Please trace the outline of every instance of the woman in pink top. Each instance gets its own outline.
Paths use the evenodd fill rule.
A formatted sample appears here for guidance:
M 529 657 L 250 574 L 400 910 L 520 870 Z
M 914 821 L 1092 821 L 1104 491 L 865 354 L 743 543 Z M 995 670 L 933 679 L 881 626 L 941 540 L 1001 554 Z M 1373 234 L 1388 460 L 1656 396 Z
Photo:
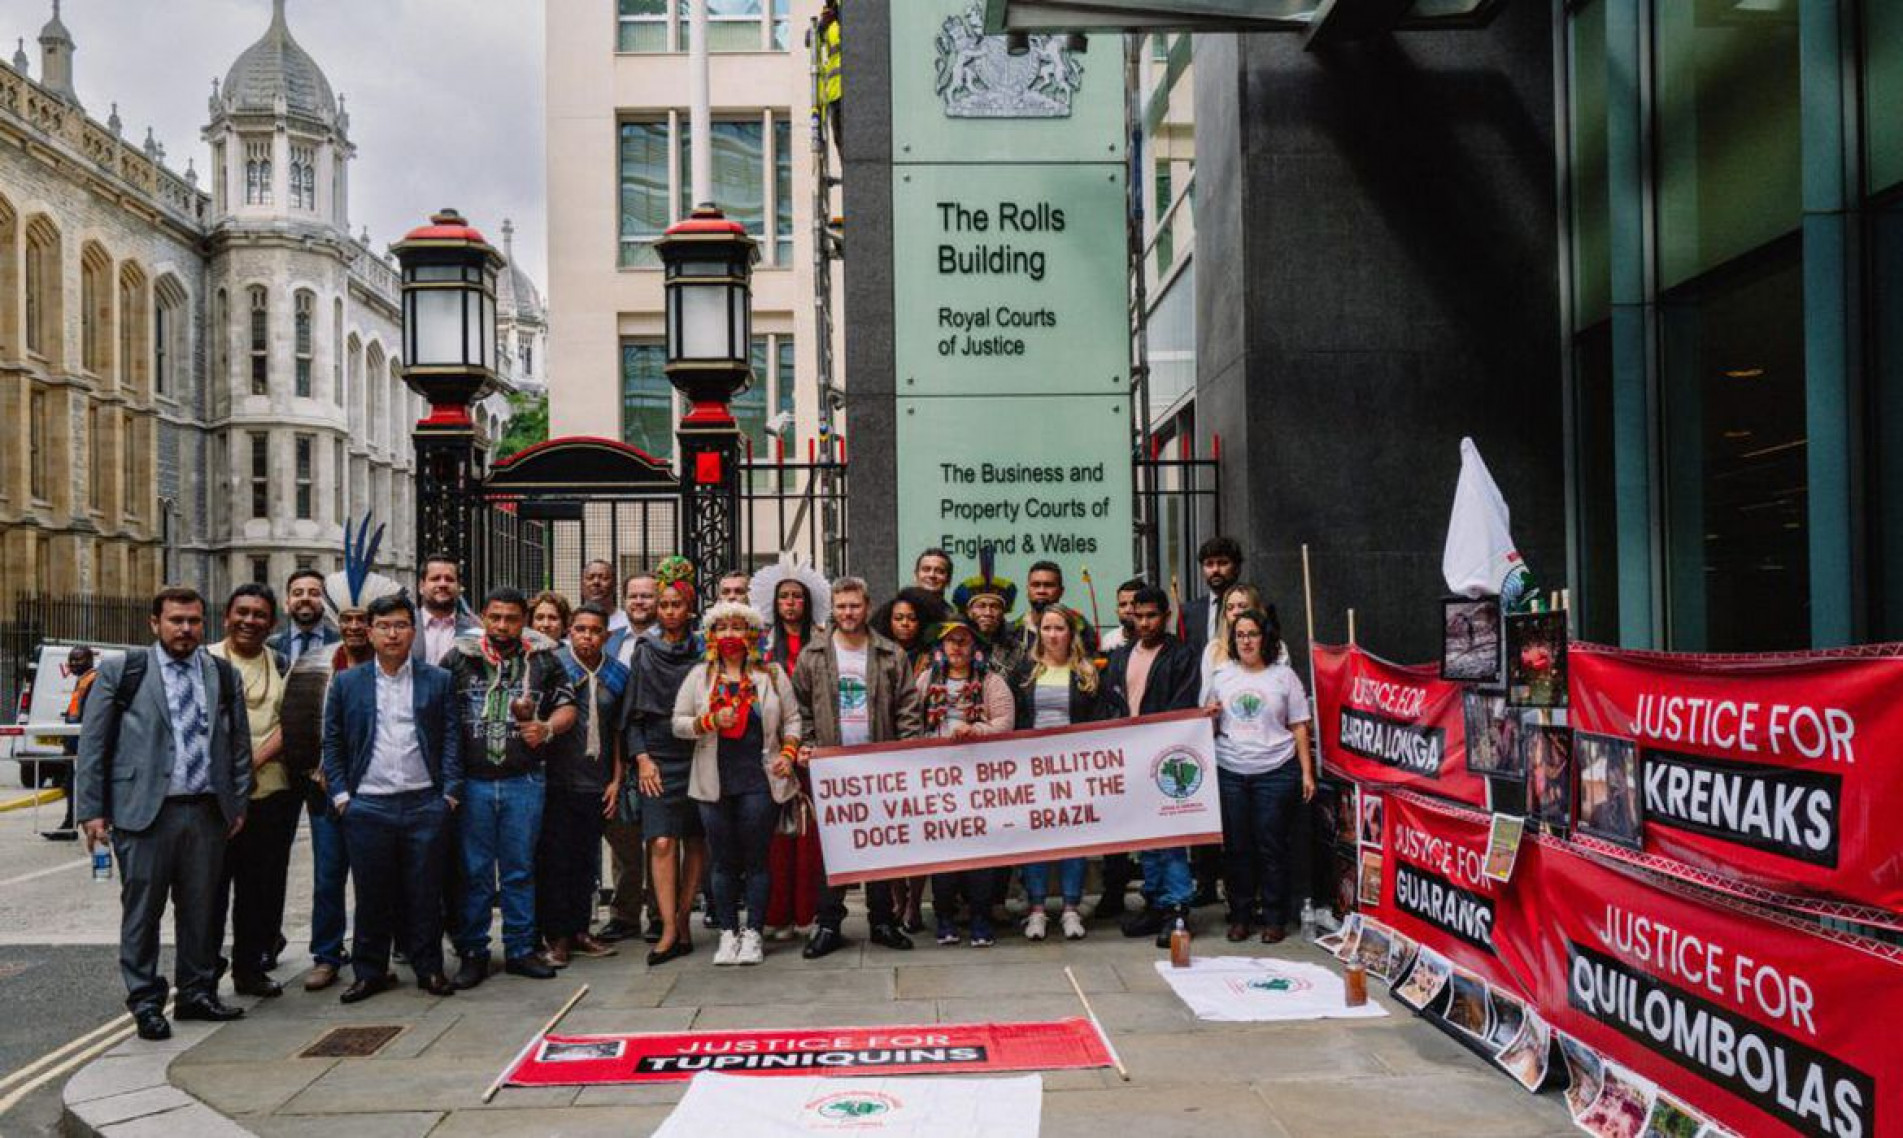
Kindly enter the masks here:
M 1008 685 L 1001 675 L 974 666 L 976 632 L 965 616 L 951 615 L 928 633 L 934 646 L 929 664 L 917 678 L 925 729 L 930 737 L 960 739 L 1009 731 L 1014 725 L 1015 703 Z M 960 893 L 969 909 L 970 942 L 973 947 L 987 947 L 996 942 L 990 921 L 996 870 L 986 868 L 933 874 L 932 880 L 938 944 L 955 945 L 961 940 L 955 917 Z

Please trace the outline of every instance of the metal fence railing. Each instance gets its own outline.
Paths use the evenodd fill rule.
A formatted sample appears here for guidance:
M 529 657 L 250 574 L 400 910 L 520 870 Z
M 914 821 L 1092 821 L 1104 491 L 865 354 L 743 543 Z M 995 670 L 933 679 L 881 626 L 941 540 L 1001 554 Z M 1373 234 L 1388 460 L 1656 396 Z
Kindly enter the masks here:
M 0 614 L 0 718 L 11 722 L 38 645 L 45 639 L 100 644 L 140 644 L 150 641 L 150 598 L 67 594 L 17 594 Z

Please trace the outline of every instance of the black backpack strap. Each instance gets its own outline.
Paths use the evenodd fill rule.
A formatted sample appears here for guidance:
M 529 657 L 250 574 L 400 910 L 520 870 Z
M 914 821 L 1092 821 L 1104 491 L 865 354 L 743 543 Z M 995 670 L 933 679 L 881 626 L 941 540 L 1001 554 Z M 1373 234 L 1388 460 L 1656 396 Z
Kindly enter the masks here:
M 139 692 L 147 673 L 149 664 L 149 652 L 141 648 L 128 651 L 119 683 L 114 692 L 114 702 L 121 715 L 129 708 Z

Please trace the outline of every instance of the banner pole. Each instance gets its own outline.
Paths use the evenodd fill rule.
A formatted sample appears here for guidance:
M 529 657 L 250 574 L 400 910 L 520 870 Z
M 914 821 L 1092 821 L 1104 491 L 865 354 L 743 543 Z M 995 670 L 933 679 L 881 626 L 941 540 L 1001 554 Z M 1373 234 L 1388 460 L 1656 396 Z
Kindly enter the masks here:
M 1348 639 L 1350 646 L 1358 646 L 1355 609 L 1351 607 L 1347 611 L 1347 619 Z
M 1308 673 L 1310 698 L 1314 699 L 1315 687 L 1314 658 L 1315 629 L 1309 551 L 1308 543 L 1302 543 L 1301 547 L 1307 638 L 1309 648 Z
M 1094 585 L 1094 581 L 1088 568 L 1084 566 L 1081 570 L 1081 577 L 1087 588 L 1091 607 L 1091 625 L 1101 632 L 1102 628 L 1097 595 Z
M 490 1102 L 505 1082 L 511 1072 L 519 1065 L 536 1043 L 553 1030 L 559 1022 L 583 997 L 589 990 L 589 985 L 583 984 L 561 1007 L 524 1045 L 507 1064 L 481 1096 L 481 1102 L 486 1104 Z
M 1093 1026 L 1111 1057 L 1115 1068 L 1123 1081 L 1130 1082 L 1130 1076 L 1118 1053 L 1077 980 L 1071 967 L 1067 965 L 1064 972 Z

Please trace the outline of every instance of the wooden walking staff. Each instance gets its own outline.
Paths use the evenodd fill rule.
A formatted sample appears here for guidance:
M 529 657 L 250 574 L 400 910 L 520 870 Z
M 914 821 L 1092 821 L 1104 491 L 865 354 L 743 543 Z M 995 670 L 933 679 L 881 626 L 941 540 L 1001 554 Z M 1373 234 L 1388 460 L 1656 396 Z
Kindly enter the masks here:
M 1080 1001 L 1091 1023 L 1112 1059 L 1114 1066 L 1122 1080 L 1126 1082 L 1130 1081 L 1129 1073 L 1076 978 L 1070 966 L 1066 966 L 1064 972 Z
M 1172 602 L 1177 618 L 1179 639 L 1187 639 L 1187 623 L 1181 596 L 1179 578 L 1177 574 L 1172 573 L 1170 583 L 1170 590 Z
M 1094 586 L 1094 581 L 1088 567 L 1081 567 L 1080 576 L 1086 586 L 1090 601 L 1092 626 L 1100 632 L 1102 629 L 1097 595 Z
M 568 1013 L 589 991 L 589 985 L 583 984 L 539 1030 L 532 1036 L 507 1064 L 481 1096 L 482 1103 L 489 1103 L 505 1083 L 509 1075 L 527 1055 Z

